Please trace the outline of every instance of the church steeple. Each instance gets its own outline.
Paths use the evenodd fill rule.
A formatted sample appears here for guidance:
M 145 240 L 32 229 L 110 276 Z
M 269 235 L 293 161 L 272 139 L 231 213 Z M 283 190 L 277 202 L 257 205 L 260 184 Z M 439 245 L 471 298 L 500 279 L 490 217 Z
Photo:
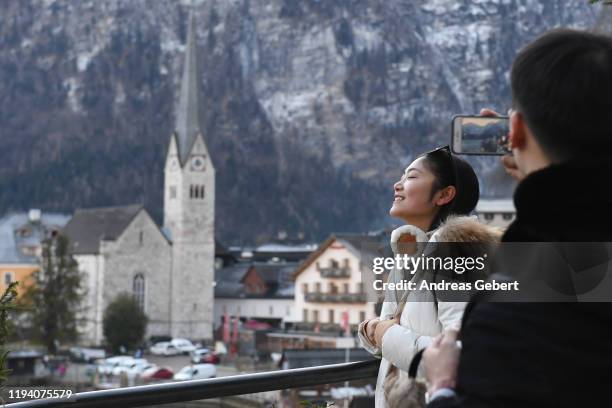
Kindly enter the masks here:
M 187 160 L 190 150 L 197 136 L 201 131 L 199 119 L 199 83 L 197 57 L 197 48 L 196 25 L 193 9 L 190 13 L 189 18 L 186 51 L 179 99 L 176 112 L 176 129 L 178 148 L 178 153 L 181 164 L 185 164 Z

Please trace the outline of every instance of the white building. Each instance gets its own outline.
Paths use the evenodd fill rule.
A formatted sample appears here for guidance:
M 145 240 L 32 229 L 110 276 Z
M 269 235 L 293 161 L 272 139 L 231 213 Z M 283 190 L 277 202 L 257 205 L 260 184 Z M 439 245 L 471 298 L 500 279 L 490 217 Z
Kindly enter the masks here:
M 100 344 L 103 338 L 102 321 L 104 310 L 116 295 L 122 292 L 132 293 L 149 317 L 148 335 L 159 334 L 206 341 L 212 339 L 215 250 L 214 227 L 215 171 L 202 134 L 198 116 L 199 110 L 199 82 L 198 78 L 195 19 L 190 15 L 185 61 L 179 100 L 177 107 L 175 132 L 171 135 L 164 169 L 164 227 L 160 228 L 140 205 L 78 210 L 64 230 L 71 241 L 73 253 L 86 277 L 88 294 L 85 317 L 87 323 L 82 328 L 85 342 Z
M 378 241 L 376 236 L 352 234 L 336 234 L 327 239 L 319 248 L 308 257 L 294 273 L 295 285 L 295 312 L 290 320 L 294 322 L 308 323 L 317 329 L 325 330 L 325 326 L 332 328 L 342 327 L 344 315 L 347 312 L 349 325 L 354 326 L 366 319 L 376 316 L 374 299 L 368 299 L 366 292 L 371 278 L 367 262 L 368 256 Z
M 480 221 L 493 226 L 500 227 L 505 229 L 514 219 L 516 215 L 516 210 L 512 199 L 480 199 L 475 210 Z

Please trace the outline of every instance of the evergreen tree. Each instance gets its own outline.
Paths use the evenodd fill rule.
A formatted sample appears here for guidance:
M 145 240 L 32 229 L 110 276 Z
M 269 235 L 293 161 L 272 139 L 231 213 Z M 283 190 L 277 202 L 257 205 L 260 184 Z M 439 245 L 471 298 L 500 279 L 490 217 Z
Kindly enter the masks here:
M 136 300 L 130 294 L 124 293 L 120 293 L 107 307 L 104 314 L 103 323 L 103 332 L 108 344 L 114 352 L 118 352 L 122 346 L 129 350 L 133 349 L 141 343 L 145 334 L 148 318 Z
M 41 268 L 33 274 L 33 281 L 28 284 L 25 291 L 23 301 L 28 310 L 32 332 L 35 338 L 43 343 L 51 354 L 56 352 L 57 342 L 75 342 L 78 337 L 79 314 L 82 312 L 81 303 L 85 294 L 82 285 L 82 275 L 78 269 L 78 264 L 69 253 L 69 239 L 59 233 L 42 242 L 42 253 Z

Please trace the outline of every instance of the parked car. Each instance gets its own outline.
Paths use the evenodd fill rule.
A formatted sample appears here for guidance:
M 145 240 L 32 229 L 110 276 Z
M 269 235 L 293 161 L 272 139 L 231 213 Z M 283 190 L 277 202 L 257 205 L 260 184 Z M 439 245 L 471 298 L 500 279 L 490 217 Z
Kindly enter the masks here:
M 128 379 L 132 380 L 138 377 L 142 377 L 142 374 L 146 371 L 157 367 L 155 364 L 147 362 L 146 364 L 138 364 L 130 368 L 126 371 Z
M 189 340 L 181 338 L 173 338 L 170 343 L 182 354 L 188 355 L 190 353 L 195 350 L 196 350 L 196 348 Z
M 177 347 L 169 342 L 162 342 L 154 344 L 150 349 L 151 354 L 167 356 L 176 355 L 181 353 Z
M 216 369 L 215 365 L 211 364 L 196 364 L 188 366 L 181 369 L 178 373 L 174 375 L 174 379 L 179 381 L 188 380 L 203 379 L 212 378 L 216 377 Z
M 149 381 L 167 379 L 173 379 L 174 373 L 172 369 L 168 367 L 161 367 L 155 366 L 142 372 L 140 376 L 144 381 Z
M 98 367 L 98 373 L 102 375 L 112 375 L 113 369 L 123 363 L 128 362 L 134 360 L 132 356 L 114 356 L 101 361 L 101 363 Z
M 197 364 L 201 363 L 212 364 L 220 364 L 220 358 L 218 354 L 208 349 L 203 349 L 198 349 L 191 353 L 191 359 L 192 363 Z
M 191 361 L 194 363 L 199 363 L 200 358 L 204 355 L 209 353 L 212 351 L 208 348 L 197 348 L 190 353 Z
M 133 359 L 131 360 L 126 360 L 122 361 L 116 366 L 112 370 L 111 374 L 114 376 L 120 376 L 122 372 L 127 372 L 132 369 L 138 366 L 143 366 L 149 364 L 146 359 Z
M 92 363 L 96 360 L 100 359 L 104 359 L 106 356 L 104 349 L 100 349 L 77 347 L 71 347 L 70 350 L 70 354 L 73 361 L 79 362 Z

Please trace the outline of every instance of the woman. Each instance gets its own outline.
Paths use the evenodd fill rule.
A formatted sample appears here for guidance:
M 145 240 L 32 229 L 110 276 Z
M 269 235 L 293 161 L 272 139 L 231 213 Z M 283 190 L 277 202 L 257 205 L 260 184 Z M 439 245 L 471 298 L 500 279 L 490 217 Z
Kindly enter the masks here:
M 415 242 L 479 242 L 492 244 L 499 241 L 500 231 L 484 225 L 467 215 L 473 211 L 479 198 L 479 182 L 470 164 L 452 154 L 447 146 L 420 156 L 409 165 L 400 181 L 394 184 L 395 197 L 389 215 L 402 219 L 406 224 L 392 232 L 391 243 L 394 254 L 412 252 L 408 249 L 402 251 L 402 243 Z M 386 293 L 380 317 L 362 322 L 359 327 L 358 334 L 364 348 L 376 356 L 382 358 L 377 381 L 375 399 L 377 408 L 401 406 L 404 390 L 407 384 L 407 371 L 413 356 L 420 350 L 428 346 L 436 335 L 449 328 L 458 328 L 465 306 L 465 302 L 450 302 L 437 299 L 435 293 L 424 291 L 396 292 Z M 390 281 L 427 279 L 427 271 L 418 271 L 412 275 L 397 269 L 388 277 Z

